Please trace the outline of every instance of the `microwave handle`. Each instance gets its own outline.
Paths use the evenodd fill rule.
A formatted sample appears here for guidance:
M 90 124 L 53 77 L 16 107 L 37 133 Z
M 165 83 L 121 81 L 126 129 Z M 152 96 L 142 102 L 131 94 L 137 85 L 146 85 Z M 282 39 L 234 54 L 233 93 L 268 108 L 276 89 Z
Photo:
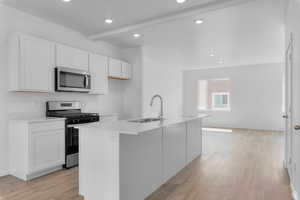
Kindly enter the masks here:
M 85 88 L 88 88 L 89 86 L 88 75 L 85 75 Z
M 84 87 L 87 88 L 87 75 L 85 75 L 84 83 Z

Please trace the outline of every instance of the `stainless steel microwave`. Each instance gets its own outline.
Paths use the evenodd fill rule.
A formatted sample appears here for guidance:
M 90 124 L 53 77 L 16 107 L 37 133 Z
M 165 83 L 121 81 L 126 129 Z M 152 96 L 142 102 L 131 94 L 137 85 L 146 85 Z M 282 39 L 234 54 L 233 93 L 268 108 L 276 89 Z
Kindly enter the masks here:
M 55 69 L 55 91 L 62 92 L 89 92 L 91 88 L 91 77 L 90 73 L 86 71 L 69 68 L 63 67 L 58 67 L 56 68 Z

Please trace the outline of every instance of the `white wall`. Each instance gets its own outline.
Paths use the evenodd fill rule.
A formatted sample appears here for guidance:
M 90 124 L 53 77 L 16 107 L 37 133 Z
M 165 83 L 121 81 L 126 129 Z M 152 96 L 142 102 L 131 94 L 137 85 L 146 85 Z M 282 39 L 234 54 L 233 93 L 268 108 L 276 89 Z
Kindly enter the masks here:
M 142 116 L 147 117 L 154 117 L 158 116 L 160 109 L 160 105 L 158 99 L 151 108 L 150 101 L 155 94 L 160 94 L 164 100 L 164 111 L 165 117 L 172 116 L 178 116 L 182 114 L 182 74 L 180 66 L 172 63 L 173 55 L 166 52 L 162 52 L 158 46 L 151 46 L 147 45 L 147 46 L 139 48 L 125 49 L 123 52 L 124 58 L 133 64 L 133 79 L 125 83 L 124 98 L 123 97 L 124 103 L 123 105 L 124 109 L 124 118 L 129 118 Z
M 182 70 L 189 69 L 198 69 L 210 67 L 238 66 L 255 64 L 284 62 L 284 25 L 282 1 L 264 0 L 254 1 L 241 5 L 199 15 L 205 20 L 202 25 L 196 26 L 191 18 L 185 18 L 164 24 L 160 24 L 146 30 L 142 39 L 144 41 L 143 52 L 143 90 L 142 94 L 144 115 L 157 115 L 159 109 L 149 107 L 151 96 L 157 93 L 162 95 L 165 100 L 165 113 L 168 115 L 180 115 L 183 109 L 182 106 Z M 224 65 L 216 64 L 219 59 L 223 59 Z M 210 51 L 214 51 L 215 57 L 210 57 Z
M 150 107 L 150 101 L 153 95 L 160 94 L 164 99 L 165 104 L 164 109 L 165 116 L 176 116 L 181 115 L 182 109 L 182 97 L 182 74 L 179 66 L 173 63 L 174 56 L 162 51 L 159 47 L 153 47 L 147 46 L 143 48 L 143 88 L 142 92 L 143 114 L 145 116 L 158 116 L 160 108 L 159 101 L 155 102 L 153 107 Z
M 71 94 L 67 93 L 53 94 L 11 93 L 7 92 L 7 71 L 8 63 L 7 59 L 8 47 L 8 38 L 12 33 L 17 31 L 34 35 L 80 48 L 113 57 L 120 57 L 120 53 L 119 49 L 106 43 L 93 43 L 78 33 L 66 28 L 29 15 L 11 8 L 4 6 L 0 4 L 0 176 L 7 172 L 8 164 L 8 150 L 7 146 L 8 142 L 8 119 L 21 115 L 31 115 L 40 116 L 45 114 L 45 102 L 49 100 L 81 100 L 85 105 L 84 110 L 87 111 L 105 113 L 121 113 L 123 109 L 122 105 L 123 91 L 123 85 L 117 81 L 109 81 L 109 94 L 105 96 L 93 96 L 85 94 Z
M 143 53 L 142 48 L 138 47 L 136 48 L 131 48 L 123 50 L 122 53 L 123 57 L 130 63 L 132 64 L 132 79 L 124 82 L 125 85 L 123 99 L 123 114 L 122 118 L 137 118 L 141 116 L 142 116 L 142 83 L 143 57 Z
M 278 63 L 276 64 L 264 64 L 213 69 L 209 69 L 186 71 L 184 73 L 184 109 L 186 115 L 192 115 L 197 113 L 197 103 L 198 93 L 197 88 L 198 84 L 198 80 L 228 78 L 231 80 L 230 101 L 231 111 L 206 111 L 211 116 L 205 120 L 205 125 L 210 126 L 236 128 L 256 129 L 267 130 L 283 130 L 284 126 L 282 116 L 282 89 L 284 64 Z

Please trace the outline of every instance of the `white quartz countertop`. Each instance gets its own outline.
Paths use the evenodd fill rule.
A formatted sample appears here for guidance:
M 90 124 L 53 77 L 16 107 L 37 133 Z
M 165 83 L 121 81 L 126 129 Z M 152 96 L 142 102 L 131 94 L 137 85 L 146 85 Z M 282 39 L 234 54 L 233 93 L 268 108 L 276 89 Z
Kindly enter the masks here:
M 141 133 L 157 129 L 168 126 L 186 122 L 207 117 L 208 115 L 204 114 L 200 114 L 200 115 L 188 117 L 182 117 L 168 118 L 162 121 L 151 122 L 147 123 L 140 123 L 130 122 L 127 120 L 122 120 L 107 122 L 102 123 L 100 122 L 88 124 L 80 125 L 76 125 L 76 127 L 81 129 L 90 128 L 95 128 L 100 130 L 107 131 L 117 132 L 121 134 L 135 135 L 139 135 Z

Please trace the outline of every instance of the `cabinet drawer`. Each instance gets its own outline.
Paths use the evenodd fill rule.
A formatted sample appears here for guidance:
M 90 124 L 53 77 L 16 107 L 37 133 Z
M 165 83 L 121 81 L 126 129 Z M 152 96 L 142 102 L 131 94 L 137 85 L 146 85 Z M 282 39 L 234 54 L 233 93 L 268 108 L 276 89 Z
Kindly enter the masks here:
M 55 130 L 64 129 L 65 127 L 65 121 L 57 121 L 53 122 L 42 122 L 34 123 L 30 124 L 30 128 L 32 132 L 42 131 L 46 131 Z

